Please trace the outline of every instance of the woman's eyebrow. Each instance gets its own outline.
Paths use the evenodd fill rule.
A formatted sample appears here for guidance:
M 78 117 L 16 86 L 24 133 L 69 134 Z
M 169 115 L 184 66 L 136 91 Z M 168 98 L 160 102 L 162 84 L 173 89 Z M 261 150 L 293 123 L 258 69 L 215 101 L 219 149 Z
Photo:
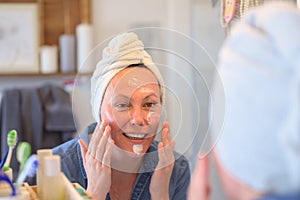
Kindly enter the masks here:
M 113 99 L 124 99 L 129 100 L 129 97 L 127 95 L 121 94 L 116 95 L 118 96 L 113 96 Z
M 157 98 L 159 97 L 154 93 L 152 93 L 148 95 L 144 98 L 144 100 L 148 99 L 153 96 Z

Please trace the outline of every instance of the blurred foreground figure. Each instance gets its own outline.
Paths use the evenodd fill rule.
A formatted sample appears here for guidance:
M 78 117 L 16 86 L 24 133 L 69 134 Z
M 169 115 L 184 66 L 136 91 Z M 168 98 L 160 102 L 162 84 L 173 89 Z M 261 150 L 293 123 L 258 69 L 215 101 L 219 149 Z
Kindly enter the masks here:
M 221 137 L 217 138 L 218 133 L 214 131 L 214 127 L 212 125 L 212 139 L 217 142 L 212 153 L 223 189 L 227 198 L 240 200 L 249 199 L 289 199 L 293 200 L 300 199 L 300 13 L 294 5 L 282 2 L 267 3 L 249 12 L 245 19 L 235 26 L 221 49 L 219 60 L 218 71 L 223 83 L 225 98 L 225 117 Z M 198 160 L 189 188 L 188 199 L 209 199 L 208 166 L 207 157 Z M 215 96 L 220 88 L 214 88 Z

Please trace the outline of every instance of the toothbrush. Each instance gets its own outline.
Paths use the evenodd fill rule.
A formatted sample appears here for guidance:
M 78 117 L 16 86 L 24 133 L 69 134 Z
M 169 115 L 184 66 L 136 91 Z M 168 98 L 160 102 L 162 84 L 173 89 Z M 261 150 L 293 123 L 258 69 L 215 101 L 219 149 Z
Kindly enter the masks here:
M 15 146 L 17 142 L 17 134 L 16 130 L 13 130 L 9 131 L 9 132 L 7 136 L 7 143 L 9 148 L 8 150 L 8 154 L 6 160 L 2 169 L 4 171 L 5 171 L 9 170 L 10 166 L 11 157 L 12 155 L 13 149 Z
M 20 142 L 18 145 L 17 149 L 17 153 L 16 155 L 17 159 L 20 164 L 19 172 L 20 174 L 23 170 L 26 160 L 27 160 L 31 153 L 31 147 L 29 143 L 27 142 Z
M 0 182 L 5 182 L 10 186 L 11 190 L 12 191 L 11 196 L 15 196 L 16 194 L 16 190 L 12 182 L 8 176 L 8 175 L 4 173 L 4 172 L 0 170 Z
M 0 169 L 2 169 L 2 167 L 3 167 L 8 155 L 8 149 L 5 154 L 3 159 L 0 164 Z
M 28 177 L 33 177 L 35 175 L 37 167 L 38 167 L 38 163 L 36 154 L 34 154 L 29 157 L 24 166 L 24 168 L 19 174 L 16 183 L 16 187 L 17 189 L 22 185 L 28 175 Z

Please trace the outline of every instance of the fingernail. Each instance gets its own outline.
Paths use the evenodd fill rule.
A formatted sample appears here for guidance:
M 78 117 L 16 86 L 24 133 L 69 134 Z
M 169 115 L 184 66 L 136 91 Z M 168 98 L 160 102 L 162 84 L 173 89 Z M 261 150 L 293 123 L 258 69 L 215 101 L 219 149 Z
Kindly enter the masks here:
M 168 127 L 164 127 L 164 132 L 169 132 L 169 128 Z
M 113 146 L 114 143 L 114 140 L 111 139 L 110 142 Z
M 203 152 L 199 152 L 198 155 L 198 159 L 200 160 L 206 157 L 207 155 L 207 153 Z
M 104 133 L 105 137 L 106 136 L 108 135 L 108 131 L 109 127 L 108 124 L 105 128 Z

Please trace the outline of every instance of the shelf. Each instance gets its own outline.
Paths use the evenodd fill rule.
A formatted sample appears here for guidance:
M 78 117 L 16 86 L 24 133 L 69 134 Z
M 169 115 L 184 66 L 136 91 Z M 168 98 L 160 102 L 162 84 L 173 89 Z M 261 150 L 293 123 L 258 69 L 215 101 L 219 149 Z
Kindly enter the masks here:
M 92 76 L 92 73 L 50 73 L 46 74 L 38 73 L 17 73 L 9 74 L 5 73 L 1 74 L 0 72 L 0 78 L 20 77 L 26 78 L 27 77 L 37 77 L 41 78 L 45 77 L 46 78 L 56 77 L 58 78 L 63 77 L 67 77 L 84 76 Z

